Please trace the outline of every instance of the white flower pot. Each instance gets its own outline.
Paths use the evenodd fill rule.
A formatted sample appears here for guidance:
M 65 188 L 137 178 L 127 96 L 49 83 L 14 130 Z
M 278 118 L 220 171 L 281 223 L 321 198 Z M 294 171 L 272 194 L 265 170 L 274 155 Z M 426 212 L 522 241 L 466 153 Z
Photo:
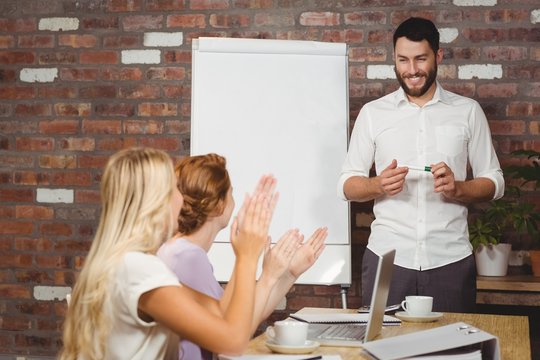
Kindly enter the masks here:
M 484 246 L 482 245 L 476 250 L 475 255 L 477 270 L 477 274 L 481 276 L 505 276 L 507 272 L 511 248 L 511 244 L 496 244 L 498 245 Z

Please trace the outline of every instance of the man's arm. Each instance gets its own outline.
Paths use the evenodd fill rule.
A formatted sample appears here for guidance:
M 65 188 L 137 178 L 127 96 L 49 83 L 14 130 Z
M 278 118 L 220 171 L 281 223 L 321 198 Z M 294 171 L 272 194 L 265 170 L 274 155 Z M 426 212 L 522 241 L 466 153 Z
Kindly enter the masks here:
M 442 194 L 447 198 L 451 200 L 467 204 L 470 203 L 489 201 L 493 199 L 495 193 L 496 187 L 494 183 L 490 178 L 480 177 L 471 180 L 461 181 L 456 181 L 452 170 L 443 162 L 441 162 L 432 166 L 432 173 L 435 179 L 434 186 L 434 191 Z
M 382 171 L 380 175 L 373 177 L 352 176 L 345 181 L 343 189 L 346 197 L 349 200 L 361 202 L 369 201 L 385 195 L 392 196 L 397 194 L 402 191 L 408 170 L 406 167 L 397 167 L 397 162 L 394 158 L 389 166 Z

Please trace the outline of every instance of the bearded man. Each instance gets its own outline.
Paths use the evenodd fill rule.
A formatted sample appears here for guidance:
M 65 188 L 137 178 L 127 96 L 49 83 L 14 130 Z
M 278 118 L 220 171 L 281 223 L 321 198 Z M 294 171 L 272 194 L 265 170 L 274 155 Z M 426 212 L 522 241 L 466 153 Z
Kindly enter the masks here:
M 375 217 L 362 263 L 362 304 L 366 305 L 370 303 L 377 262 L 377 255 L 396 248 L 396 255 L 388 304 L 398 304 L 408 295 L 424 295 L 433 297 L 433 311 L 474 312 L 476 303 L 476 268 L 471 245 L 468 238 L 467 205 L 474 202 L 488 201 L 502 197 L 504 192 L 504 179 L 492 142 L 491 135 L 486 117 L 477 101 L 444 90 L 437 81 L 437 67 L 443 59 L 443 50 L 439 48 L 439 32 L 430 20 L 413 17 L 400 24 L 393 35 L 395 73 L 400 86 L 398 90 L 363 106 L 355 123 L 338 185 L 338 193 L 344 200 L 362 202 L 374 200 L 373 210 Z M 369 176 L 374 164 L 376 176 Z M 472 169 L 468 177 L 468 166 Z

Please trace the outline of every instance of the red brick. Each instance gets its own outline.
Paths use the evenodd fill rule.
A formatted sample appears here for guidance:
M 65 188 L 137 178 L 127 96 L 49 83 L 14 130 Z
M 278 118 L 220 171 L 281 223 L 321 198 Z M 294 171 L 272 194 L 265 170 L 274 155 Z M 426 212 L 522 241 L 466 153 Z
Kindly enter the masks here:
M 510 120 L 506 120 L 496 121 L 492 120 L 489 122 L 491 133 L 494 135 L 523 135 L 526 129 L 525 122 L 521 120 L 516 120 L 514 121 Z
M 0 38 L 0 49 L 5 49 L 14 47 L 15 43 L 15 40 L 13 36 L 9 35 L 1 35 Z
M 487 84 L 479 85 L 477 89 L 477 93 L 480 98 L 494 97 L 503 98 L 514 97 L 518 92 L 518 84 L 512 83 L 499 83 L 495 84 Z
M 10 221 L 0 220 L 0 227 L 2 230 L 2 234 L 7 235 L 7 234 L 28 235 L 32 233 L 34 229 L 32 222 Z M 6 200 L 4 200 L 6 191 L 1 189 L 0 194 L 0 198 L 2 198 L 2 201 L 5 201 L 18 200 L 9 198 Z M 0 262 L 1 266 L 7 266 L 7 259 L 3 259 Z M 22 201 L 28 201 L 27 199 Z
M 75 202 L 77 203 L 94 204 L 100 204 L 101 201 L 100 194 L 99 190 L 75 190 Z M 99 168 L 103 168 L 108 158 L 103 161 L 102 166 L 98 166 Z
M 526 85 L 524 92 L 525 97 L 526 96 L 539 98 L 540 96 L 540 82 L 533 83 L 529 82 Z
M 54 146 L 54 139 L 50 138 L 36 137 L 35 138 L 31 137 L 16 137 L 16 149 L 20 151 L 49 151 L 53 150 Z
M 273 6 L 273 0 L 234 0 L 234 8 L 251 9 L 271 9 Z
M 51 87 L 39 87 L 38 92 L 38 97 L 43 98 L 60 98 L 64 99 L 77 97 L 77 89 L 72 87 L 56 86 Z
M 144 137 L 140 139 L 140 141 L 142 146 L 144 146 L 161 149 L 167 151 L 174 151 L 185 150 L 177 138 L 156 138 Z
M 70 225 L 65 223 L 44 223 L 39 226 L 39 230 L 42 235 L 63 236 L 69 236 L 73 234 L 73 233 L 72 229 Z
M 177 104 L 167 103 L 142 103 L 138 105 L 138 114 L 141 116 L 173 116 L 177 115 Z
M 340 30 L 323 30 L 321 33 L 320 38 L 321 36 L 321 41 L 328 42 L 345 42 L 345 35 L 344 31 Z
M 77 160 L 76 156 L 72 155 L 41 155 L 39 158 L 39 165 L 41 168 L 60 169 L 72 169 L 77 167 Z
M 294 26 L 295 22 L 295 17 L 291 14 L 282 14 L 266 13 L 257 13 L 254 18 L 254 22 L 255 26 L 260 27 L 270 26 L 277 27 L 285 27 Z
M 138 139 L 130 137 L 130 138 L 123 137 L 121 138 L 108 138 L 100 139 L 97 144 L 96 149 L 100 151 L 113 151 L 115 152 L 122 149 L 139 145 L 138 143 Z
M 310 27 L 303 30 L 293 31 L 276 31 L 276 38 L 282 40 L 305 40 L 318 41 L 320 36 L 320 32 L 318 28 Z
M 83 120 L 82 125 L 82 130 L 84 134 L 121 134 L 121 120 Z
M 475 91 L 475 83 L 473 82 L 459 82 L 455 83 L 449 82 L 445 82 L 443 87 L 449 91 L 454 92 L 463 96 L 470 97 L 474 97 Z
M 246 27 L 250 25 L 250 17 L 247 15 L 227 15 L 223 14 L 221 15 L 215 14 L 211 14 L 209 20 L 209 25 L 215 28 L 231 28 Z
M 80 53 L 80 64 L 117 64 L 119 61 L 119 53 L 114 51 L 89 51 Z
M 17 79 L 17 74 L 14 70 L 8 69 L 0 69 L 0 82 L 3 83 L 11 83 L 16 81 Z
M 169 120 L 171 121 L 166 121 L 165 124 L 166 133 L 171 134 L 189 134 L 190 132 L 190 125 L 189 121 L 173 120 Z
M 65 46 L 73 48 L 94 48 L 98 43 L 98 38 L 94 35 L 90 35 L 86 34 L 82 35 L 74 34 L 67 35 L 58 35 L 58 46 Z
M 24 18 L 14 19 L 0 18 L 0 32 L 5 32 L 9 33 L 18 32 L 33 32 L 37 30 L 37 25 L 36 18 L 26 17 L 22 17 Z
M 160 86 L 156 85 L 138 84 L 135 85 L 123 86 L 119 88 L 119 97 L 123 98 L 132 99 L 154 99 L 160 97 Z
M 107 10 L 113 12 L 120 12 L 139 11 L 141 10 L 141 6 L 142 0 L 109 0 L 108 3 Z
M 33 165 L 33 157 L 28 156 L 24 156 L 18 155 L 19 156 L 11 155 L 13 156 L 7 155 L 2 155 L 4 156 L 0 156 L 0 165 L 4 167 L 14 167 L 25 168 L 32 167 Z
M 416 10 L 398 10 L 391 13 L 390 23 L 395 27 L 408 18 L 413 16 L 418 17 L 422 17 L 431 20 L 435 22 L 437 12 L 432 10 L 424 10 L 420 11 Z M 393 4 L 391 0 L 388 5 L 389 0 L 382 0 L 385 4 L 383 5 L 388 6 L 397 5 L 403 8 L 409 9 L 409 7 L 402 7 L 402 3 L 398 0 L 394 0 Z
M 36 255 L 35 257 L 35 261 L 36 265 L 42 268 L 46 268 L 61 269 L 69 268 L 69 261 L 67 257 L 63 256 L 44 256 Z
M 15 218 L 15 207 L 11 206 L 6 206 L 0 205 L 0 217 L 5 218 Z
M 31 329 L 31 323 L 33 323 L 29 320 L 17 317 L 10 317 L 2 316 L 1 320 L 2 328 L 3 330 L 8 331 L 22 331 Z
M 191 87 L 186 85 L 187 86 L 179 85 L 164 85 L 162 88 L 165 97 L 170 98 L 186 97 L 190 96 L 191 92 Z
M 18 334 L 15 337 L 15 345 L 26 349 L 34 347 L 42 349 L 50 348 L 53 343 L 53 340 L 50 335 L 38 336 L 34 335 Z
M 185 5 L 185 0 L 147 0 L 146 3 L 145 10 L 150 11 L 163 11 L 180 10 L 184 10 L 186 6 Z
M 96 155 L 90 156 L 91 155 L 87 156 L 79 156 L 79 168 L 92 168 L 103 169 L 106 164 L 109 157 L 110 156 L 100 156 Z
M 34 301 L 28 302 L 18 303 L 15 307 L 19 313 L 23 314 L 34 315 L 46 315 L 50 314 L 51 310 L 51 306 L 50 302 L 40 301 Z
M 362 30 L 352 29 L 349 29 L 345 30 L 345 42 L 349 44 L 355 44 L 362 43 L 364 40 L 364 33 Z
M 119 20 L 117 16 L 105 16 L 107 17 L 89 18 L 85 18 L 81 19 L 81 29 L 86 30 L 108 29 L 109 30 L 115 29 L 119 29 Z
M 125 31 L 143 30 L 158 29 L 162 28 L 164 18 L 163 15 L 155 15 L 157 16 L 149 15 L 136 15 L 130 16 L 123 17 L 122 21 L 122 25 Z
M 54 35 L 23 35 L 18 37 L 18 48 L 50 48 L 54 47 Z
M 366 78 L 366 72 L 367 70 L 365 65 L 350 65 L 349 68 L 349 78 L 352 80 L 362 80 Z
M 31 296 L 31 292 L 26 286 L 20 285 L 4 284 L 0 284 L 0 297 L 4 298 L 19 299 L 29 299 Z
M 227 9 L 229 6 L 229 0 L 190 0 L 190 8 L 194 10 L 210 10 Z
M 540 121 L 531 121 L 529 124 L 529 131 L 531 135 L 535 135 L 536 136 L 540 135 Z
M 77 134 L 79 130 L 79 121 L 75 120 L 52 120 L 50 121 L 39 121 L 39 127 L 40 133 L 45 134 L 54 135 L 65 134 Z
M 89 68 L 60 68 L 60 79 L 64 81 L 96 81 L 99 75 L 99 69 Z
M 368 61 L 373 62 L 379 62 L 386 61 L 388 56 L 386 48 L 382 47 L 351 47 L 349 51 L 349 60 L 352 62 L 364 62 Z
M 508 104 L 506 108 L 506 115 L 509 116 L 530 116 L 531 114 L 532 108 L 532 104 L 528 102 L 513 101 Z
M 190 51 L 179 51 L 175 50 L 173 51 L 165 51 L 164 54 L 164 58 L 166 63 L 182 63 L 191 64 L 191 56 L 192 56 Z
M 95 138 L 66 138 L 59 141 L 59 147 L 64 150 L 75 151 L 91 151 L 95 150 Z
M 389 30 L 374 30 L 376 31 L 372 31 L 368 32 L 368 43 L 392 43 L 393 31 Z
M 142 79 L 142 70 L 139 68 L 106 68 L 101 70 L 101 78 L 104 80 L 134 80 L 134 81 Z
M 27 99 L 35 97 L 35 91 L 34 87 L 25 87 L 19 86 L 15 87 L 1 86 L 0 89 L 0 99 L 13 99 L 11 100 L 20 99 Z
M 68 51 L 54 51 L 56 52 L 44 53 L 40 53 L 38 59 L 38 64 L 73 64 L 77 63 L 78 57 L 77 53 Z
M 45 173 L 41 173 L 33 171 L 15 171 L 13 178 L 13 183 L 19 185 L 49 185 L 49 174 Z
M 449 48 L 445 48 L 444 50 L 444 59 L 466 60 L 470 60 L 477 61 L 481 60 L 481 49 L 477 47 L 466 48 L 454 47 Z
M 116 98 L 116 89 L 114 85 L 97 85 L 95 86 L 83 87 L 79 89 L 79 94 L 80 98 Z
M 527 47 L 507 46 L 487 46 L 482 49 L 483 56 L 490 61 L 512 61 L 527 60 Z
M 16 218 L 41 219 L 50 219 L 54 216 L 54 212 L 53 208 L 44 206 L 30 205 L 18 205 L 15 207 L 16 213 Z
M 14 114 L 18 116 L 48 116 L 52 114 L 52 112 L 50 104 L 46 104 L 34 103 L 31 104 L 27 103 L 17 104 L 14 109 Z
M 132 117 L 135 113 L 135 105 L 127 103 L 110 103 L 106 104 L 97 104 L 94 108 L 94 112 L 99 116 L 111 116 Z
M 383 91 L 382 84 L 378 83 L 364 83 L 360 84 L 354 84 L 350 85 L 350 97 L 367 97 L 371 98 L 383 96 Z
M 120 36 L 108 36 L 104 38 L 103 43 L 103 48 L 117 48 L 121 49 L 142 47 L 142 35 L 122 35 Z
M 167 28 L 206 28 L 206 23 L 205 16 L 197 14 L 188 14 L 184 15 L 167 15 Z
M 385 25 L 387 21 L 386 13 L 382 11 L 355 11 L 357 12 L 348 13 L 344 14 L 344 25 L 351 25 L 360 26 L 358 25 L 366 26 L 381 25 Z
M 60 116 L 89 116 L 91 109 L 91 103 L 56 103 L 54 105 L 55 113 Z
M 51 174 L 51 184 L 57 186 L 88 186 L 92 185 L 92 177 L 90 173 L 86 172 L 59 172 Z
M 56 241 L 54 251 L 58 253 L 84 253 L 88 252 L 90 248 L 91 242 L 85 241 L 61 240 L 63 241 Z
M 127 134 L 163 134 L 163 122 L 152 120 L 129 120 L 124 123 L 124 132 Z
M 183 67 L 154 67 L 147 70 L 146 75 L 147 79 L 152 80 L 181 80 L 185 79 L 186 73 L 186 69 Z

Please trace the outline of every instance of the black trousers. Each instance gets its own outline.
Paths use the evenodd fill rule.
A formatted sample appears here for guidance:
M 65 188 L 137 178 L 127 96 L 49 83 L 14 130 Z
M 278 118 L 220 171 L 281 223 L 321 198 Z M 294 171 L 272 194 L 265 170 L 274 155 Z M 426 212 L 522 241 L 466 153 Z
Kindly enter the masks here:
M 473 254 L 457 262 L 434 269 L 421 271 L 409 269 L 394 265 L 390 290 L 387 305 L 398 304 L 409 295 L 433 296 L 433 311 L 446 312 L 458 312 L 471 313 L 476 311 L 476 266 Z M 362 305 L 370 305 L 378 260 L 378 256 L 367 248 L 363 256 L 362 269 Z

